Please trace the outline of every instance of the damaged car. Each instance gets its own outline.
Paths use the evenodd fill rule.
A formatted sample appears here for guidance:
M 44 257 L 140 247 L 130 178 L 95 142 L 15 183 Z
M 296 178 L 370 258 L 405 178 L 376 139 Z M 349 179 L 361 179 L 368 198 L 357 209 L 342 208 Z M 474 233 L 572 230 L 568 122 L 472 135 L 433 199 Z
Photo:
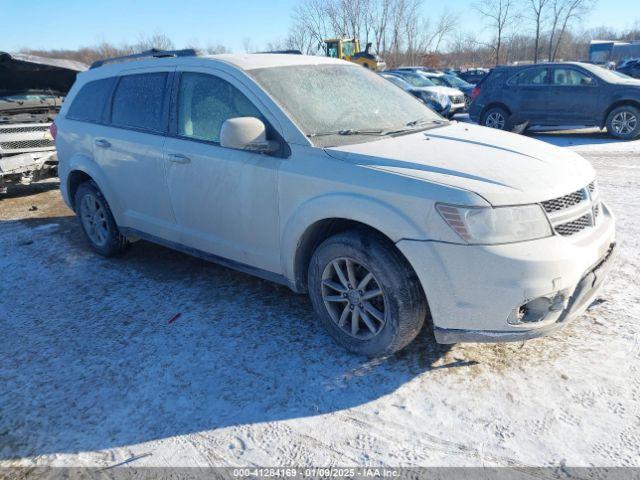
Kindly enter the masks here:
M 42 58 L 24 54 L 11 54 L 0 52 L 0 194 L 5 192 L 10 184 L 25 184 L 57 176 L 57 160 L 53 138 L 49 131 L 50 125 L 60 109 L 65 96 L 74 82 L 77 73 L 88 68 L 83 63 L 67 60 Z

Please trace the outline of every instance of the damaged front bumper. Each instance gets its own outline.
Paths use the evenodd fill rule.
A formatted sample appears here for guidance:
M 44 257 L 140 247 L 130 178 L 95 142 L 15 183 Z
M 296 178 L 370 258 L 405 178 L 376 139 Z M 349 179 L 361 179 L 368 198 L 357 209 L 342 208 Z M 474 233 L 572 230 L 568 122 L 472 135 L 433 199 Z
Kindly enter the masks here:
M 602 203 L 602 212 L 595 226 L 578 235 L 567 237 L 556 235 L 538 240 L 498 245 L 465 245 L 430 241 L 402 240 L 396 244 L 414 268 L 426 294 L 431 313 L 436 340 L 440 343 L 518 341 L 547 335 L 559 329 L 586 310 L 597 295 L 612 265 L 615 251 L 615 221 L 606 204 Z
M 26 184 L 57 176 L 57 167 L 58 163 L 53 139 L 48 131 L 50 123 L 1 123 L 0 128 L 0 193 L 4 193 L 10 184 Z
M 8 186 L 12 184 L 28 184 L 49 178 L 56 177 L 58 164 L 57 156 L 55 151 L 46 151 L 44 152 L 32 152 L 19 154 L 6 157 L 0 158 L 0 193 L 5 193 Z

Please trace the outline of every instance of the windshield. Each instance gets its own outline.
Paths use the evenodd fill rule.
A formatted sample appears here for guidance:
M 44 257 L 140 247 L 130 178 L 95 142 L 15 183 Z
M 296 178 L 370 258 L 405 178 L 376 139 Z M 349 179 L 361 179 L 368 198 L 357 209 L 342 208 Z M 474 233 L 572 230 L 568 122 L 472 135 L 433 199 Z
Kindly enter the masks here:
M 463 88 L 472 87 L 472 85 L 458 77 L 454 75 L 449 74 L 445 74 L 444 76 L 450 84 L 452 86 L 458 88 L 462 87 Z
M 445 80 L 444 78 L 436 76 L 429 76 L 428 78 L 434 85 L 448 87 L 449 85 Z
M 43 94 L 35 93 L 16 93 L 10 92 L 4 93 L 0 90 L 0 99 L 5 101 L 18 103 L 32 101 L 41 101 L 45 99 L 51 98 L 54 94 L 49 94 L 41 93 Z
M 429 79 L 419 74 L 411 73 L 402 73 L 401 75 L 403 79 L 412 85 L 412 86 L 421 88 L 426 87 L 432 87 L 436 85 Z
M 585 69 L 593 73 L 602 79 L 608 82 L 615 83 L 638 83 L 639 81 L 631 77 L 625 75 L 618 72 L 606 69 L 596 65 L 588 64 L 581 64 Z
M 410 85 L 400 78 L 392 75 L 382 75 L 382 77 L 390 81 L 396 85 L 406 90 L 406 89 L 410 88 Z
M 324 64 L 320 65 L 299 65 L 256 69 L 249 72 L 266 92 L 270 94 L 293 119 L 305 134 L 313 139 L 314 144 L 333 145 L 362 142 L 379 138 L 373 135 L 381 135 L 388 131 L 401 129 L 411 124 L 417 127 L 417 122 L 439 122 L 443 119 L 411 95 L 403 91 L 379 75 L 357 65 Z

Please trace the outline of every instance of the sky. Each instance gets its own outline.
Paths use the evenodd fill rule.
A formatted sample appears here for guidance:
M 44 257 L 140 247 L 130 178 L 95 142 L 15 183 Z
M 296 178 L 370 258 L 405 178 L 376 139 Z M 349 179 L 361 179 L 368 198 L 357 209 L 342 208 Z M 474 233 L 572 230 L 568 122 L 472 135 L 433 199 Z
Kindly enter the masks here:
M 256 48 L 264 48 L 267 42 L 285 38 L 287 33 L 292 8 L 300 0 L 183 0 L 179 1 L 159 0 L 41 0 L 33 2 L 21 0 L 0 0 L 0 20 L 3 26 L 0 38 L 0 51 L 16 51 L 22 48 L 45 49 L 74 49 L 81 46 L 90 46 L 105 41 L 117 44 L 135 42 L 141 34 L 166 33 L 178 48 L 190 45 L 205 47 L 209 45 L 224 44 L 236 52 L 243 52 L 245 38 L 251 38 L 251 44 Z M 584 26 L 606 26 L 617 29 L 630 28 L 635 21 L 640 21 L 640 0 L 599 0 L 595 10 L 585 19 Z M 472 8 L 473 0 L 424 0 L 423 9 L 425 15 L 437 17 L 444 9 L 460 12 L 460 28 L 476 32 L 483 28 Z M 22 23 L 21 18 L 28 20 L 28 24 Z

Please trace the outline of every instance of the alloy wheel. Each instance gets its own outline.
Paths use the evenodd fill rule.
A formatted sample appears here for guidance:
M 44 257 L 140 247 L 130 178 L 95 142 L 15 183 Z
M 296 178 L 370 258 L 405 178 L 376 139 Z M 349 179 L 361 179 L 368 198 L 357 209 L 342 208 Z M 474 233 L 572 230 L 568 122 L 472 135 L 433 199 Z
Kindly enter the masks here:
M 638 118 L 634 113 L 627 111 L 623 111 L 618 113 L 613 117 L 611 126 L 612 125 L 613 129 L 616 134 L 624 135 L 628 135 L 632 133 L 636 128 L 638 123 Z
M 364 266 L 350 258 L 338 258 L 329 263 L 325 268 L 322 275 L 322 296 L 324 304 L 333 322 L 344 332 L 350 336 L 359 340 L 368 340 L 379 334 L 384 328 L 386 321 L 386 304 L 384 292 L 374 275 Z
M 485 121 L 485 127 L 500 129 L 500 130 L 504 129 L 505 123 L 505 118 L 501 113 L 497 112 L 491 112 L 487 117 Z
M 80 209 L 80 217 L 86 233 L 92 242 L 98 246 L 102 246 L 106 244 L 109 236 L 109 229 L 107 221 L 107 217 L 104 206 L 98 201 L 94 195 L 88 194 L 82 198 Z

